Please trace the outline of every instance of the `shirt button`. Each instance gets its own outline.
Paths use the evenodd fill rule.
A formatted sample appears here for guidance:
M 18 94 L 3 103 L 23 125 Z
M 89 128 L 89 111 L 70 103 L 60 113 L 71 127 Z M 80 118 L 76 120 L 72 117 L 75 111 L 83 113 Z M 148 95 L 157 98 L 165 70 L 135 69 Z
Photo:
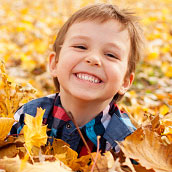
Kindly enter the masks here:
M 70 129 L 72 127 L 70 123 L 67 123 L 66 126 L 67 129 Z

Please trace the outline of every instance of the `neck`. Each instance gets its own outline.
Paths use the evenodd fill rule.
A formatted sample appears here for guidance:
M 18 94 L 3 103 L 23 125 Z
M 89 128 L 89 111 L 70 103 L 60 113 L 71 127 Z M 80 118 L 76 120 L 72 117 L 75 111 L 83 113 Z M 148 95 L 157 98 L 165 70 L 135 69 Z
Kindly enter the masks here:
M 74 119 L 78 125 L 78 126 L 82 126 L 89 122 L 90 121 L 94 118 L 102 111 L 103 111 L 110 102 L 111 101 L 100 101 L 94 100 L 96 101 L 90 101 L 82 100 L 72 96 L 73 95 L 66 94 L 65 92 L 61 91 L 60 93 L 60 97 L 62 105 L 67 112 L 71 112 Z

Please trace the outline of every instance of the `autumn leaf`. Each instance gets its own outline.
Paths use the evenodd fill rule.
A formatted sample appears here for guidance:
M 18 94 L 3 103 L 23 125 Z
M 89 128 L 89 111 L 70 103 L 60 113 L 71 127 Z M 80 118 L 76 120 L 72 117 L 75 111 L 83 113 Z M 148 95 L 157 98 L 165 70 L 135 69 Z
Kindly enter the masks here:
M 5 65 L 3 61 L 0 58 L 0 69 L 1 73 L 0 74 L 1 78 L 0 83 L 0 118 L 1 116 L 4 117 L 13 118 L 14 116 L 14 114 L 21 104 L 21 102 L 25 101 L 29 101 L 31 99 L 29 96 L 29 94 L 33 94 L 35 91 L 36 90 L 30 87 L 30 88 L 25 87 L 25 88 L 20 85 L 10 81 L 10 77 L 7 74 L 5 69 Z
M 172 113 L 170 113 L 166 115 L 161 118 L 160 121 L 159 131 L 161 135 L 166 136 L 162 138 L 165 139 L 166 142 L 170 144 L 171 142 L 172 144 Z
M 98 153 L 98 157 L 96 163 L 96 165 L 94 169 L 94 172 L 108 172 L 109 170 L 113 170 L 118 166 L 114 166 L 115 163 L 112 155 L 109 151 L 107 152 L 102 155 L 100 154 L 102 153 Z M 83 172 L 86 172 L 91 171 L 93 163 L 91 158 L 90 155 L 85 155 L 87 156 L 83 156 L 70 162 L 69 167 L 70 167 L 75 171 L 79 171 L 79 170 Z M 96 154 L 97 153 L 91 153 L 91 154 L 95 160 Z
M 64 140 L 54 138 L 52 145 L 52 146 L 49 144 L 46 146 L 44 151 L 46 155 L 52 155 L 56 158 L 63 162 L 63 163 L 67 165 L 71 164 L 72 161 L 76 159 L 77 159 L 78 155 L 78 153 L 70 148 L 70 145 L 63 141 Z
M 18 152 L 17 148 L 15 144 L 11 144 L 5 147 L 1 148 L 0 149 L 0 159 L 1 159 L 6 156 L 7 157 L 11 158 L 15 157 L 18 153 Z
M 160 135 L 159 135 L 155 132 L 152 130 L 151 126 L 146 126 L 138 129 L 131 135 L 126 138 L 124 142 L 119 143 L 120 147 L 126 156 L 130 157 L 130 158 L 134 159 L 147 169 L 153 169 L 157 172 L 169 172 L 172 168 L 172 144 L 168 145 L 164 145 Z
M 40 108 L 37 108 L 37 113 L 35 117 L 31 116 L 32 115 L 25 114 L 25 121 L 24 132 L 25 144 L 28 150 L 31 151 L 32 147 L 35 146 L 39 147 L 46 144 L 47 140 L 47 136 L 46 132 L 47 126 L 42 126 L 42 123 L 43 115 L 45 111 Z
M 25 167 L 26 168 L 21 171 L 24 172 L 47 172 L 51 171 L 52 172 L 56 172 L 58 169 L 58 172 L 72 172 L 72 170 L 68 167 L 66 166 L 61 162 L 57 160 L 58 161 L 52 162 L 36 163 L 33 165 L 29 163 L 26 163 Z M 8 158 L 0 159 L 0 169 L 4 170 L 8 172 L 21 172 L 20 169 L 21 161 L 18 156 L 15 158 Z
M 15 120 L 13 118 L 9 118 L 1 117 L 0 120 L 0 140 L 4 140 L 6 138 L 10 131 L 12 127 L 12 125 L 13 125 Z

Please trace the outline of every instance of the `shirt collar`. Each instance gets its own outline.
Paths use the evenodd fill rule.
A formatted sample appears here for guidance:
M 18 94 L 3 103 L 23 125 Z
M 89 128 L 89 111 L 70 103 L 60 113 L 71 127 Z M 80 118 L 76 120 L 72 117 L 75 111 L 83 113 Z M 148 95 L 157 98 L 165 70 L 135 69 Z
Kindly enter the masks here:
M 60 98 L 60 94 L 59 93 L 55 99 L 53 110 L 53 117 L 63 121 L 66 122 L 71 120 L 69 116 L 67 114 L 62 106 Z M 109 113 L 112 108 L 112 103 L 110 103 L 105 109 L 98 114 L 96 115 L 95 119 L 91 120 L 94 121 L 96 119 L 100 118 L 102 123 L 105 129 L 110 121 L 111 117 L 111 115 Z M 91 121 L 87 123 L 87 126 L 92 126 L 93 122 L 92 123 Z
M 117 145 L 115 141 L 119 141 L 124 140 L 125 137 L 132 133 L 132 131 L 130 131 L 124 122 L 120 119 L 120 115 L 121 113 L 117 106 L 112 101 L 103 111 L 96 115 L 96 117 L 85 125 L 84 125 L 87 137 L 96 145 L 97 145 L 97 136 L 99 135 L 101 135 L 113 146 Z M 60 99 L 60 95 L 56 95 L 58 96 L 56 97 L 53 109 L 53 117 L 57 119 L 56 122 L 57 129 L 58 129 L 63 126 L 66 122 L 71 121 L 70 117 L 67 114 L 62 106 Z M 99 132 L 96 132 L 95 130 L 96 126 L 98 126 Z M 58 122 L 59 120 L 59 124 Z M 104 127 L 104 131 L 103 129 Z

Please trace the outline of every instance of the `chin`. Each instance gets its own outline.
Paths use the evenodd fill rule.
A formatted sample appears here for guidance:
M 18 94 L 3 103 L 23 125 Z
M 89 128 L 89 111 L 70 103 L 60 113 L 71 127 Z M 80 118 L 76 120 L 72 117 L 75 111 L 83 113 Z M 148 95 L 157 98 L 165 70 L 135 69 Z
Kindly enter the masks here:
M 73 97 L 78 99 L 82 101 L 93 101 L 97 99 L 98 97 L 96 95 L 85 93 L 87 92 L 78 93 L 80 92 L 74 93 L 76 92 L 72 92 L 72 95 Z

